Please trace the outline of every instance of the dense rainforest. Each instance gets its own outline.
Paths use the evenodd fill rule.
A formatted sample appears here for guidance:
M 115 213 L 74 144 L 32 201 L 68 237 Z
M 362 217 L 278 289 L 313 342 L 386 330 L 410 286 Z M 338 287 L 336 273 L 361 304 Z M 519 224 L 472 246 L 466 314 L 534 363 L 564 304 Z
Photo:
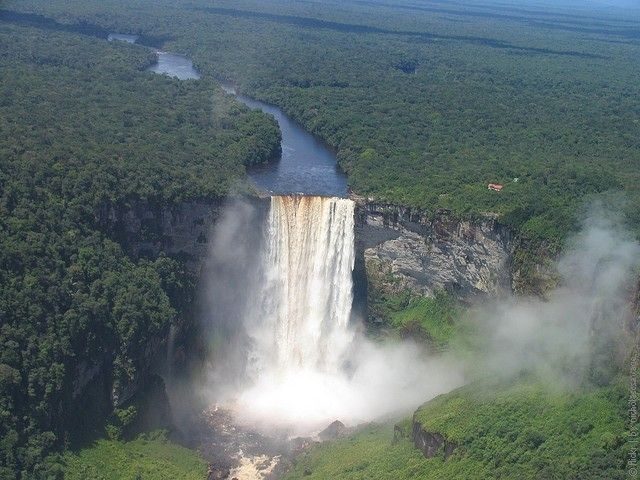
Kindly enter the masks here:
M 503 213 L 503 220 L 533 239 L 560 246 L 566 232 L 576 227 L 575 212 L 589 199 L 604 192 L 626 191 L 626 214 L 638 228 L 640 206 L 638 95 L 638 21 L 608 12 L 531 9 L 472 2 L 469 6 L 407 3 L 396 8 L 385 2 L 315 4 L 307 3 L 240 1 L 197 1 L 182 5 L 171 2 L 140 2 L 140 8 L 130 11 L 124 1 L 88 2 L 73 0 L 51 3 L 31 0 L 6 7 L 46 14 L 60 22 L 97 24 L 102 27 L 168 39 L 173 49 L 189 54 L 203 73 L 237 84 L 242 91 L 282 107 L 288 114 L 335 147 L 356 193 L 430 210 L 446 208 L 462 214 Z M 486 189 L 490 181 L 506 185 L 500 195 Z
M 231 190 L 246 190 L 245 167 L 267 161 L 277 153 L 279 135 L 272 119 L 242 107 L 220 91 L 216 79 L 234 84 L 243 92 L 276 105 L 335 148 L 354 193 L 430 211 L 445 208 L 465 217 L 495 212 L 524 239 L 556 251 L 576 225 L 581 210 L 591 199 L 623 197 L 622 208 L 630 225 L 640 233 L 640 19 L 616 15 L 616 11 L 580 12 L 474 2 L 464 7 L 454 2 L 339 2 L 119 0 L 7 0 L 0 7 L 0 478 L 60 478 L 65 470 L 59 452 L 91 428 L 94 410 L 71 410 L 79 370 L 99 359 L 112 372 L 115 395 L 140 373 L 140 352 L 188 310 L 194 279 L 175 258 L 133 258 L 101 228 L 97 213 L 104 205 L 124 205 L 142 199 L 161 204 L 223 196 Z M 512 416 L 456 391 L 418 413 L 473 453 L 456 463 L 424 459 L 406 437 L 390 444 L 391 427 L 373 427 L 338 443 L 319 447 L 296 464 L 290 478 L 412 478 L 428 470 L 441 478 L 471 477 L 500 469 L 504 478 L 515 478 L 524 464 L 531 479 L 543 467 L 551 473 L 576 472 L 575 465 L 586 458 L 580 478 L 616 478 L 621 475 L 624 390 L 620 378 L 607 387 L 549 399 L 536 386 L 505 386 L 501 404 Z M 189 55 L 203 74 L 202 80 L 183 82 L 144 71 L 156 58 L 151 50 L 95 37 L 109 31 L 138 34 L 149 43 Z M 443 346 L 456 332 L 447 320 L 458 313 L 447 297 L 394 304 L 395 298 L 381 306 L 395 323 L 417 320 L 436 327 Z M 556 441 L 540 460 L 530 453 L 547 438 L 572 429 L 585 440 L 577 446 Z M 110 445 L 99 445 L 100 456 L 123 458 L 129 455 Z M 480 411 L 486 423 L 477 424 L 459 411 Z M 500 455 L 511 449 L 504 437 L 518 445 L 515 453 L 498 466 Z M 568 457 L 573 447 L 576 454 L 553 470 L 554 459 Z M 501 193 L 486 189 L 490 181 L 505 185 Z M 159 447 L 157 460 L 171 455 Z M 547 410 L 555 416 L 535 422 Z
M 130 45 L 66 33 L 16 26 L 0 22 L 0 379 L 0 478 L 54 478 L 62 473 L 51 453 L 70 443 L 104 413 L 97 406 L 73 407 L 81 373 L 96 363 L 112 373 L 115 395 L 139 374 L 141 353 L 154 337 L 165 336 L 176 316 L 185 314 L 194 283 L 181 262 L 167 257 L 133 260 L 100 229 L 98 211 L 106 205 L 118 206 L 139 199 L 169 204 L 178 200 L 222 196 L 231 188 L 242 189 L 245 166 L 266 161 L 279 150 L 279 134 L 274 120 L 236 104 L 210 81 L 184 82 L 143 71 L 156 59 L 153 52 Z

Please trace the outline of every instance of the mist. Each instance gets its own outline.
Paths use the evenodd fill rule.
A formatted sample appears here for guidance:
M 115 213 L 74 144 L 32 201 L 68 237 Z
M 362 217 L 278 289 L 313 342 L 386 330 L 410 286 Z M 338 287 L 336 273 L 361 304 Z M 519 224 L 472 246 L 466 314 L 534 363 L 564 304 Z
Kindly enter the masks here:
M 358 335 L 355 350 L 349 359 L 354 369 L 335 373 L 328 373 L 312 369 L 293 369 L 283 374 L 269 373 L 240 393 L 234 408 L 242 421 L 264 430 L 275 428 L 285 431 L 291 436 L 314 435 L 336 419 L 350 427 L 376 420 L 394 419 L 412 413 L 419 404 L 462 385 L 463 379 L 460 369 L 448 360 L 428 356 L 422 347 L 409 342 L 396 343 L 392 345 L 375 344 Z
M 409 414 L 423 402 L 477 378 L 508 379 L 525 373 L 534 376 L 552 388 L 572 388 L 585 382 L 606 383 L 625 355 L 624 324 L 629 314 L 629 298 L 640 267 L 640 247 L 615 214 L 600 207 L 592 208 L 583 223 L 582 230 L 568 241 L 564 255 L 554 262 L 559 284 L 543 299 L 511 296 L 473 308 L 466 319 L 473 327 L 472 347 L 463 352 L 454 347 L 446 354 L 431 355 L 425 347 L 408 341 L 376 343 L 364 336 L 362 320 L 348 322 L 352 299 L 353 225 L 347 221 L 353 213 L 350 201 L 318 197 L 282 198 L 277 202 L 235 200 L 228 205 L 214 232 L 205 290 L 205 331 L 209 332 L 210 358 L 202 393 L 209 403 L 233 411 L 238 422 L 270 432 L 278 431 L 291 437 L 316 434 L 334 420 L 351 425 Z M 282 303 L 294 302 L 283 310 Z M 331 252 L 322 249 L 325 243 Z
M 272 433 L 276 431 L 291 437 L 318 433 L 335 419 L 349 426 L 410 413 L 421 403 L 463 384 L 462 370 L 456 361 L 430 355 L 424 347 L 410 342 L 374 343 L 365 337 L 361 321 L 351 321 L 353 250 L 353 204 L 350 200 L 321 197 L 273 197 L 270 207 L 237 200 L 227 207 L 214 232 L 205 293 L 208 300 L 207 329 L 210 333 L 211 355 L 207 378 L 203 390 L 210 403 L 233 411 L 238 422 Z M 261 231 L 257 239 L 250 231 Z
M 478 332 L 480 343 L 480 358 L 475 361 L 475 373 L 485 376 L 505 378 L 524 373 L 533 374 L 549 386 L 570 387 L 590 382 L 600 384 L 610 380 L 616 367 L 625 357 L 624 325 L 630 314 L 630 301 L 640 265 L 640 246 L 626 230 L 617 214 L 598 205 L 592 208 L 584 221 L 580 232 L 570 239 L 563 254 L 554 265 L 559 279 L 558 285 L 544 298 L 519 298 L 513 297 L 484 306 L 471 315 L 471 321 Z

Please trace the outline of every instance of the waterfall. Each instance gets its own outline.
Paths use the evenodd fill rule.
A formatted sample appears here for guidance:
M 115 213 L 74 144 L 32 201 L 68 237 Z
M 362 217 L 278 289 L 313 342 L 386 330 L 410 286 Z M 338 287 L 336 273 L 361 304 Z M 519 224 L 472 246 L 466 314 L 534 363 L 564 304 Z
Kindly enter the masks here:
M 338 418 L 349 426 L 392 414 L 404 415 L 425 400 L 459 385 L 461 377 L 454 371 L 425 356 L 419 347 L 408 342 L 381 344 L 371 342 L 350 324 L 353 297 L 354 227 L 355 204 L 349 199 L 314 196 L 272 196 L 267 212 L 240 202 L 227 208 L 214 235 L 210 265 L 207 271 L 209 301 L 208 310 L 214 330 L 210 389 L 217 403 L 233 410 L 235 421 L 271 433 L 285 431 L 291 437 L 313 435 Z
M 262 256 L 260 293 L 250 305 L 247 321 L 253 342 L 252 365 L 255 374 L 285 372 L 295 369 L 311 370 L 334 373 L 341 369 L 341 361 L 354 335 L 348 326 L 352 303 L 352 273 L 354 262 L 354 203 L 347 199 L 311 196 L 272 196 L 267 223 Z

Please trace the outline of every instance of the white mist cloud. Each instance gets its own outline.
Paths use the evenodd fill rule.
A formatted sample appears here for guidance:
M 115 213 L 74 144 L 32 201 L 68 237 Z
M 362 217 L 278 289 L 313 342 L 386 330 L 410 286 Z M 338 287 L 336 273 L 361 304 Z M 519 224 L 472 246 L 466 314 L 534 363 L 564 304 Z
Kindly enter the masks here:
M 406 414 L 428 399 L 462 384 L 460 370 L 442 359 L 430 358 L 422 348 L 407 342 L 385 345 L 373 344 L 354 326 L 349 326 L 353 256 L 353 204 L 347 200 L 305 197 L 302 201 L 292 198 L 272 200 L 270 215 L 263 215 L 243 202 L 230 205 L 216 229 L 207 276 L 208 321 L 216 339 L 206 391 L 211 400 L 234 410 L 239 421 L 272 432 L 277 429 L 290 435 L 308 435 L 321 430 L 334 420 L 353 425 L 393 414 Z M 249 233 L 265 229 L 263 242 L 247 241 Z
M 294 368 L 281 372 L 268 372 L 256 382 L 240 393 L 234 407 L 242 421 L 266 430 L 275 428 L 284 430 L 291 436 L 314 434 L 321 430 L 334 420 L 339 420 L 349 426 L 380 419 L 408 414 L 425 401 L 459 386 L 464 382 L 460 371 L 452 362 L 426 355 L 423 348 L 407 342 L 390 345 L 374 344 L 359 335 L 350 362 L 353 368 L 349 371 L 325 372 L 315 369 L 300 369 Z
M 625 316 L 629 314 L 630 290 L 636 281 L 640 264 L 640 245 L 625 231 L 616 215 L 596 206 L 584 223 L 582 231 L 569 242 L 567 250 L 556 266 L 561 279 L 560 286 L 548 294 L 547 300 L 535 298 L 511 298 L 488 307 L 474 319 L 486 342 L 482 365 L 487 375 L 513 375 L 524 371 L 536 373 L 547 381 L 565 383 L 580 382 L 589 377 L 596 381 L 607 380 L 595 378 L 602 369 L 615 363 L 620 348 Z
M 371 342 L 355 326 L 343 334 L 352 341 L 348 349 L 329 353 L 339 358 L 341 367 L 323 368 L 307 363 L 276 368 L 267 362 L 255 370 L 255 335 L 268 312 L 256 312 L 255 297 L 263 286 L 264 241 L 254 234 L 266 223 L 267 213 L 241 202 L 229 206 L 215 233 L 208 273 L 207 306 L 208 318 L 215 341 L 206 393 L 211 403 L 218 403 L 235 410 L 239 421 L 273 433 L 276 429 L 289 435 L 307 435 L 317 432 L 336 419 L 350 425 L 411 412 L 421 403 L 464 384 L 462 363 L 452 356 L 429 356 L 421 347 L 409 342 L 381 344 Z M 628 311 L 629 288 L 637 278 L 640 261 L 640 246 L 625 231 L 614 214 L 595 208 L 584 223 L 584 229 L 573 238 L 556 267 L 563 282 L 545 298 L 508 298 L 484 307 L 472 317 L 478 327 L 477 339 L 483 346 L 469 370 L 487 376 L 508 377 L 525 371 L 533 372 L 553 385 L 570 385 L 591 377 L 607 377 L 606 365 L 615 362 L 624 318 Z M 292 219 L 288 217 L 285 228 L 294 228 Z M 263 334 L 265 343 L 271 341 L 267 330 Z M 303 249 L 297 258 L 305 258 Z M 305 344 L 305 350 L 314 346 Z

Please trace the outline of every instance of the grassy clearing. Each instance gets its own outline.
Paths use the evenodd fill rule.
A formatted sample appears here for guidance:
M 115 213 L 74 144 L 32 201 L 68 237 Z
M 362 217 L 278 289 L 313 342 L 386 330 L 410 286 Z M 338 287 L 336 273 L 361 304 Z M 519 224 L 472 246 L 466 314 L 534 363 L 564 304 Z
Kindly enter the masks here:
M 74 453 L 67 453 L 64 458 L 65 468 L 65 480 L 202 480 L 206 477 L 207 467 L 206 462 L 195 452 L 175 444 L 167 440 L 165 434 L 161 432 L 147 436 L 143 435 L 132 441 L 127 442 L 103 439 L 97 441 L 91 446 Z
M 420 452 L 414 448 L 407 438 L 393 443 L 393 425 L 368 426 L 352 436 L 330 443 L 321 444 L 300 456 L 284 480 L 295 480 L 303 478 L 311 480 L 363 480 L 367 479 L 394 480 L 409 478 L 427 478 L 430 467 Z

